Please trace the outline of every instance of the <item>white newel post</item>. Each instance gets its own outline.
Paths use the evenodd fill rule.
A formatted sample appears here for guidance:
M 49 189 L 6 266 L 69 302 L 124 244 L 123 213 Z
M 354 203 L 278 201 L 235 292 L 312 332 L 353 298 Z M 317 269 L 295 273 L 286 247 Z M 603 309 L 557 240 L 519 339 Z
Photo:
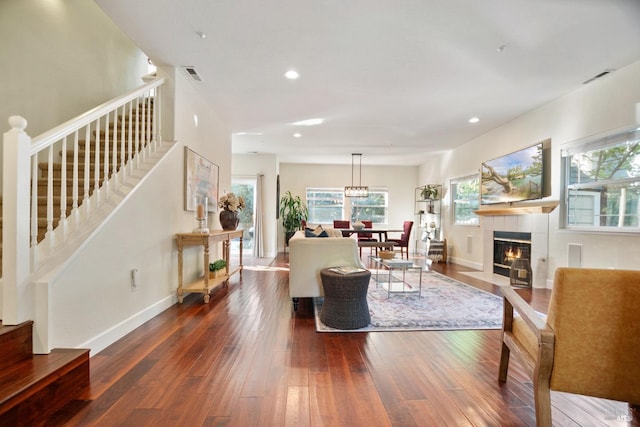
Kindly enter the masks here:
M 2 266 L 2 319 L 4 325 L 14 325 L 30 319 L 33 313 L 32 298 L 27 281 L 30 274 L 30 154 L 31 139 L 25 132 L 27 120 L 19 116 L 11 116 L 9 120 L 10 130 L 3 135 L 3 187 L 2 191 L 3 203 L 3 226 L 2 245 L 3 249 Z

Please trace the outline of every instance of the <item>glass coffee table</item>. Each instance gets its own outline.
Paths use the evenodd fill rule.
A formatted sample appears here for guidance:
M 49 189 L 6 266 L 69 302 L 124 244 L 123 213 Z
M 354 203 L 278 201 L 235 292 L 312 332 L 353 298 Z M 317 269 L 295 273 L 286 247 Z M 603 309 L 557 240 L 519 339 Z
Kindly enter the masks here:
M 373 256 L 370 256 L 369 259 L 371 263 L 375 265 L 376 272 L 372 275 L 377 285 L 381 284 L 385 290 L 386 288 L 389 298 L 392 293 L 417 293 L 421 298 L 422 277 L 423 267 L 415 264 L 412 260 L 390 259 L 384 259 Z M 408 283 L 406 274 L 412 271 L 417 271 L 419 278 L 417 285 L 414 283 Z

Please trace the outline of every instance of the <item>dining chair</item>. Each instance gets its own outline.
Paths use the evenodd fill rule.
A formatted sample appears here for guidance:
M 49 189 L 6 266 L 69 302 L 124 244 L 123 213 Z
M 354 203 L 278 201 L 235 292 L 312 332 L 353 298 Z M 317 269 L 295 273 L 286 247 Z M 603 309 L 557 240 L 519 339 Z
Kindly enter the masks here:
M 501 353 L 498 378 L 501 383 L 506 383 L 510 354 L 514 354 L 533 382 L 534 403 L 537 427 L 552 426 L 551 390 L 628 402 L 634 409 L 640 402 L 640 364 L 637 359 L 640 346 L 640 323 L 637 318 L 637 310 L 640 299 L 640 271 L 604 269 L 572 268 L 561 267 L 556 270 L 546 319 L 534 311 L 528 303 L 510 287 L 501 287 L 504 298 L 504 315 Z
M 401 254 L 401 259 L 406 251 L 406 256 L 408 260 L 408 255 L 409 251 L 408 250 L 410 238 L 411 230 L 413 225 L 413 221 L 405 221 L 403 224 L 403 232 L 400 238 L 397 239 L 389 238 L 386 239 L 387 241 L 395 243 L 395 247 L 399 247 Z
M 351 226 L 349 221 L 347 220 L 333 220 L 333 225 L 334 229 L 350 229 Z M 342 231 L 343 238 L 344 237 L 349 237 L 350 235 L 347 231 Z
M 358 242 L 377 242 L 378 240 L 377 239 L 373 237 L 373 233 L 358 233 Z M 361 221 L 364 225 L 365 230 L 366 229 L 372 229 L 373 227 L 373 222 L 370 220 L 361 220 Z M 370 250 L 373 251 L 375 248 L 375 253 L 377 256 L 377 247 L 372 246 Z M 360 256 L 362 256 L 362 247 L 360 247 Z

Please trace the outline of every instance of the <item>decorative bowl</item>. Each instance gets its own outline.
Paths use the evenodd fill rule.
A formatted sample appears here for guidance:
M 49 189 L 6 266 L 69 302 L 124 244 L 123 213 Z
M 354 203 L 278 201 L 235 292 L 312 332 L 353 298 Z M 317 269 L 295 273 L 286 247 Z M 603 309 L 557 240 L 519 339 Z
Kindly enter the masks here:
M 381 250 L 378 252 L 379 257 L 383 259 L 393 259 L 395 255 L 395 251 Z

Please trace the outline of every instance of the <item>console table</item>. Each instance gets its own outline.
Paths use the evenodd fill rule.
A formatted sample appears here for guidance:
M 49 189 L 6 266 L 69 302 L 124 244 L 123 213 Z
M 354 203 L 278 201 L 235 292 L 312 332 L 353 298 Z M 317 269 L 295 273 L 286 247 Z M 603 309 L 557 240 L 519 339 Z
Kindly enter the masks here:
M 211 290 L 219 285 L 228 286 L 229 279 L 233 274 L 238 273 L 242 276 L 243 263 L 242 261 L 243 239 L 243 230 L 233 230 L 229 231 L 221 230 L 212 230 L 208 233 L 180 233 L 176 235 L 176 242 L 178 253 L 178 283 L 177 294 L 179 303 L 183 303 L 184 293 L 193 293 L 195 292 L 204 294 L 204 304 L 208 303 L 210 298 L 209 293 Z M 202 246 L 204 250 L 203 256 L 204 264 L 204 276 L 188 284 L 183 283 L 183 249 L 192 246 Z M 210 277 L 209 271 L 210 257 L 210 248 L 213 244 L 222 242 L 223 246 L 222 257 L 226 261 L 225 274 L 214 278 Z M 230 241 L 235 238 L 239 238 L 240 251 L 239 258 L 239 265 L 231 270 L 230 265 Z

